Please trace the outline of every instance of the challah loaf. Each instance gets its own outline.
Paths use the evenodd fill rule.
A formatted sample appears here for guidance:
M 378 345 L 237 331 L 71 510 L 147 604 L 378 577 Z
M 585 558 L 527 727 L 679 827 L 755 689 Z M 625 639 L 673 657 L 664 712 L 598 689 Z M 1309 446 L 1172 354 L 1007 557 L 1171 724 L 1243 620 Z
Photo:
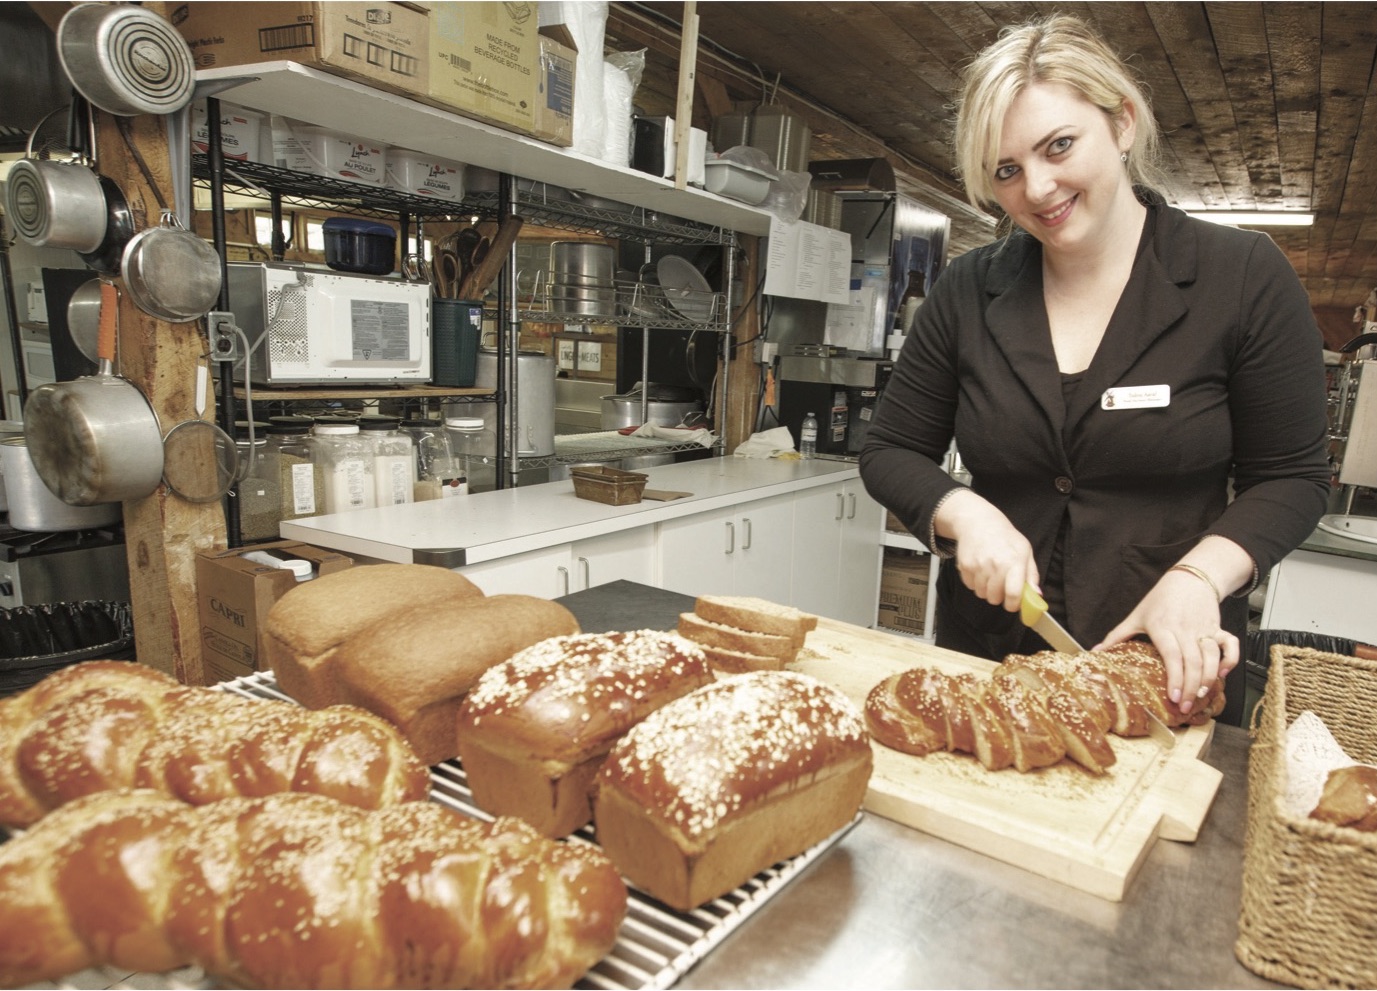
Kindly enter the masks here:
M 677 909 L 688 910 L 737 887 L 770 865 L 806 850 L 849 822 L 859 810 L 869 782 L 873 757 L 861 715 L 841 692 L 810 677 L 793 672 L 763 671 L 726 678 L 661 707 L 632 729 L 614 746 L 596 781 L 595 826 L 599 844 L 625 876 L 654 897 Z
M 1150 734 L 1153 719 L 1172 727 L 1201 724 L 1223 709 L 1222 683 L 1217 681 L 1195 711 L 1185 715 L 1167 698 L 1165 668 L 1152 646 L 1137 642 L 1091 654 L 1069 655 L 1050 652 L 1007 658 L 991 679 L 980 680 L 969 674 L 948 675 L 934 669 L 917 668 L 895 674 L 874 687 L 866 698 L 866 722 L 875 739 L 890 748 L 921 756 L 940 750 L 973 754 L 989 770 L 1012 767 L 1025 772 L 1053 764 L 1066 756 L 1095 774 L 1104 774 L 1116 761 L 1106 733 L 1133 738 Z
M 258 796 L 287 791 L 319 793 L 367 809 L 425 797 L 429 782 L 427 772 L 395 727 L 377 716 L 348 706 L 312 711 L 287 702 L 248 699 L 209 688 L 185 687 L 158 671 L 130 662 L 90 661 L 63 668 L 21 694 L 0 700 L 0 824 L 15 828 L 31 825 L 52 809 L 92 792 L 131 787 L 150 788 L 197 805 L 233 796 Z
M 282 690 L 309 708 L 344 703 L 367 709 L 396 724 L 424 763 L 433 764 L 457 756 L 456 720 L 461 699 L 482 672 L 521 649 L 546 638 L 579 632 L 575 616 L 556 602 L 525 595 L 486 596 L 462 575 L 434 566 L 387 564 L 351 568 L 300 585 L 283 596 L 268 613 L 265 640 L 269 664 Z
M 0 985 L 8 987 L 55 979 L 100 963 L 144 973 L 196 964 L 236 986 L 270 988 L 567 988 L 612 948 L 626 908 L 626 888 L 605 857 L 589 846 L 553 843 L 513 818 L 482 824 L 433 803 L 415 802 L 367 813 L 319 796 L 285 794 L 255 799 L 230 799 L 197 809 L 143 790 L 90 795 L 57 811 L 0 850 Z
M 621 735 L 657 708 L 714 680 L 708 661 L 696 645 L 674 634 L 645 630 L 551 638 L 519 652 L 483 674 L 458 710 L 458 748 L 468 782 L 478 806 L 493 814 L 519 816 L 548 837 L 566 836 L 592 820 L 591 793 L 593 780 L 610 748 Z
M 1369 765 L 1352 765 L 1329 771 L 1319 802 L 1310 815 L 1315 819 L 1368 832 L 1377 831 L 1377 767 Z

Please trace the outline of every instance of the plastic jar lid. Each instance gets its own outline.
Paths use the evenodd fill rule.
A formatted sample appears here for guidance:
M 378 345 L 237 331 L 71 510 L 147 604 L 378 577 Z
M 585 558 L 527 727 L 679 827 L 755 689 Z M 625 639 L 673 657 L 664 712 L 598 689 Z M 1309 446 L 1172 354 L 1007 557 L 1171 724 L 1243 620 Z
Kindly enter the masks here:
M 304 434 L 309 432 L 314 422 L 311 418 L 302 416 L 274 416 L 269 418 L 267 432 L 271 434 Z
M 457 430 L 466 431 L 478 431 L 484 429 L 485 423 L 481 418 L 459 417 L 452 417 L 445 420 L 446 427 Z
M 279 566 L 281 569 L 291 571 L 294 575 L 297 581 L 301 581 L 311 578 L 313 574 L 313 567 L 310 561 L 299 559 L 283 559 Z
M 313 427 L 313 432 L 319 434 L 335 434 L 339 435 L 356 434 L 360 431 L 357 423 L 344 423 L 338 422 L 328 423 L 324 423 L 318 420 Z
M 248 442 L 250 435 L 250 425 L 248 420 L 236 420 L 235 425 L 235 440 Z M 252 426 L 255 445 L 264 441 L 263 435 L 269 425 L 260 421 L 254 421 Z
M 378 415 L 362 416 L 358 421 L 359 429 L 372 431 L 397 429 L 400 422 L 398 418 Z

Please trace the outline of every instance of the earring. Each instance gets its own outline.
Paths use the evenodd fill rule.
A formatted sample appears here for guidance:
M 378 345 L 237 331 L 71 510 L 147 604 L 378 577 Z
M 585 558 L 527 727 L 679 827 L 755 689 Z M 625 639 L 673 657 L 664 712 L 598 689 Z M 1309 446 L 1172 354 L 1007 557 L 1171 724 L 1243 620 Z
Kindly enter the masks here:
M 1123 152 L 1120 157 L 1121 163 L 1127 163 L 1129 157 L 1127 152 Z

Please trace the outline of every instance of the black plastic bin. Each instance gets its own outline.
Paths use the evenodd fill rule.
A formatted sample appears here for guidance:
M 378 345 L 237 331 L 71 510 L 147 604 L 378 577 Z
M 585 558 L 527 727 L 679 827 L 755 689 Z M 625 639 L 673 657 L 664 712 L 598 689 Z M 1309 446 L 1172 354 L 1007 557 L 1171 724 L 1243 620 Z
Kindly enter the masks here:
M 0 609 L 0 695 L 12 694 L 31 686 L 62 667 L 81 661 L 96 659 L 132 660 L 134 656 L 134 640 L 131 608 L 127 602 L 81 601 Z

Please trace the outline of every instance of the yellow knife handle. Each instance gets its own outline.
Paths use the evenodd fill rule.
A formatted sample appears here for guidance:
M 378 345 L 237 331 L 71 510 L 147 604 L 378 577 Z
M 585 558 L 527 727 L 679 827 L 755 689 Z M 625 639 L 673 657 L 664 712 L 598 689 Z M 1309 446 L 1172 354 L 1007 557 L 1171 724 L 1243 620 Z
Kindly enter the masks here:
M 1030 584 L 1025 583 L 1023 590 L 1020 612 L 1020 617 L 1023 624 L 1028 627 L 1033 627 L 1048 610 L 1048 604 Z

